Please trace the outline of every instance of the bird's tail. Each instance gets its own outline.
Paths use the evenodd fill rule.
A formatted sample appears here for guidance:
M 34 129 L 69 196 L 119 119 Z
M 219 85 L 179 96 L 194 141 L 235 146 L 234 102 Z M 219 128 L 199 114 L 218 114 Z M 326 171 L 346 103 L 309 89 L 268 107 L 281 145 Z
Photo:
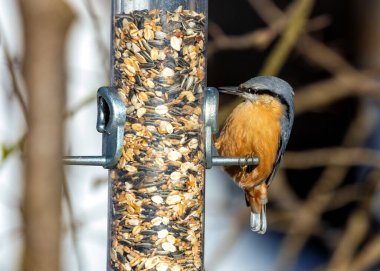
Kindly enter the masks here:
M 250 220 L 251 230 L 258 233 L 263 234 L 266 232 L 267 228 L 266 209 L 266 204 L 262 204 L 264 205 L 261 205 L 261 209 L 259 212 L 255 212 L 251 210 L 251 215 Z
M 266 204 L 268 200 L 267 197 L 267 184 L 263 183 L 259 185 L 254 187 L 250 190 L 246 192 L 245 197 L 246 195 L 246 201 L 248 206 L 250 206 L 251 212 L 250 222 L 252 231 L 257 232 L 263 234 L 265 233 L 267 229 L 266 208 Z

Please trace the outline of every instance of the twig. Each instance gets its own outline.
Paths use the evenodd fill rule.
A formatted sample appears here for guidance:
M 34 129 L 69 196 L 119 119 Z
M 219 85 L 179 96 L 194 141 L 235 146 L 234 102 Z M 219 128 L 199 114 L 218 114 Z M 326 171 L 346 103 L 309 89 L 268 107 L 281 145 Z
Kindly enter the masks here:
M 329 166 L 324 170 L 309 194 L 306 201 L 295 214 L 294 222 L 290 226 L 281 248 L 275 270 L 289 270 L 294 263 L 300 251 L 309 237 L 313 232 L 317 226 L 322 213 L 329 208 L 329 203 L 333 200 L 334 196 L 333 190 L 337 188 L 343 181 L 351 164 L 361 157 L 352 157 L 351 163 L 345 163 L 341 157 L 343 153 L 338 149 L 338 154 L 330 153 L 331 156 L 324 156 L 323 158 Z M 356 118 L 352 123 L 342 143 L 343 146 L 360 146 L 364 141 L 372 130 L 374 126 L 374 120 L 367 116 L 366 106 L 362 103 Z M 336 165 L 335 159 L 340 159 L 340 161 L 345 167 L 338 168 L 331 165 Z M 350 150 L 354 151 L 350 155 L 360 154 L 360 148 Z M 371 153 L 365 151 L 361 154 L 370 155 L 374 154 L 378 158 L 378 154 Z M 308 156 L 306 159 L 315 158 L 312 156 Z M 318 163 L 322 166 L 322 160 Z M 356 131 L 361 131 L 360 135 Z M 368 157 L 363 158 L 367 159 Z
M 88 12 L 90 16 L 93 27 L 93 28 L 95 35 L 95 39 L 99 50 L 100 50 L 102 57 L 103 66 L 103 70 L 105 75 L 108 75 L 109 71 L 109 62 L 108 45 L 102 40 L 101 35 L 98 34 L 99 30 L 102 28 L 97 15 L 96 14 L 95 9 L 92 3 L 92 0 L 84 0 L 84 3 Z
M 273 208 L 267 210 L 269 223 L 273 229 L 285 232 L 287 231 L 298 214 L 298 213 L 293 211 L 296 210 L 303 204 L 300 200 L 298 205 L 292 204 L 294 203 L 289 204 L 286 200 L 288 199 L 287 196 L 278 198 L 276 194 L 280 194 L 282 190 L 280 190 L 275 194 L 272 186 L 269 195 L 269 201 L 274 204 Z M 326 209 L 326 211 L 330 211 L 341 207 L 347 204 L 358 200 L 357 189 L 355 185 L 344 187 L 333 192 L 334 200 L 329 205 Z M 324 237 L 323 235 L 324 233 L 322 228 L 318 226 L 313 231 L 313 235 Z M 273 186 L 276 184 L 281 182 L 274 181 L 272 185 Z M 327 192 L 327 196 L 329 196 L 331 192 Z
M 69 227 L 71 231 L 71 235 L 75 254 L 78 266 L 78 271 L 79 271 L 83 270 L 82 259 L 80 252 L 79 244 L 78 239 L 78 226 L 76 222 L 74 211 L 71 198 L 67 181 L 66 177 L 65 176 L 63 183 L 63 197 L 65 200 L 67 205 L 69 220 Z
M 28 111 L 27 106 L 22 93 L 26 93 L 26 91 L 24 85 L 24 80 L 22 76 L 18 71 L 15 66 L 9 51 L 6 43 L 4 39 L 3 38 L 3 42 L 2 42 L 4 54 L 6 58 L 7 65 L 11 78 L 13 88 L 12 88 L 15 95 L 18 100 L 23 114 L 26 122 L 27 125 L 28 123 Z M 0 33 L 4 33 L 3 32 L 0 27 Z
M 360 194 L 361 201 L 359 206 L 349 218 L 347 228 L 336 249 L 327 268 L 328 271 L 341 270 L 348 270 L 351 265 L 350 263 L 359 247 L 367 236 L 368 231 L 370 227 L 370 209 L 373 203 L 374 198 L 377 194 L 376 189 L 380 175 L 380 170 L 374 170 L 369 175 Z
M 326 209 L 326 211 L 330 211 L 338 209 L 343 207 L 350 203 L 355 202 L 359 200 L 359 196 L 357 192 L 358 188 L 358 185 L 347 185 L 334 191 L 334 199 L 329 205 Z
M 208 49 L 208 57 L 212 57 L 216 52 L 224 50 L 241 50 L 245 49 L 254 48 L 262 49 L 268 46 L 271 41 L 277 36 L 280 30 L 280 24 L 276 23 L 273 27 L 264 28 L 256 30 L 246 34 L 237 36 L 233 35 L 227 35 L 223 32 L 219 26 L 212 22 L 209 22 L 209 32 L 210 36 L 214 38 L 209 44 Z M 283 22 L 282 20 L 278 20 L 278 22 Z
M 209 21 L 209 34 L 214 39 L 210 41 L 208 47 L 208 58 L 212 57 L 216 53 L 223 50 L 242 50 L 252 48 L 261 50 L 266 48 L 283 30 L 287 24 L 288 18 L 290 16 L 284 15 L 277 18 L 275 22 L 271 23 L 268 27 L 255 30 L 242 35 L 226 35 L 218 25 L 213 22 Z M 311 32 L 321 30 L 330 24 L 330 18 L 325 15 L 321 15 L 312 19 L 305 25 L 306 31 Z
M 368 210 L 362 209 L 364 208 L 360 208 L 353 212 L 348 221 L 346 230 L 344 234 L 341 238 L 333 255 L 331 261 L 326 269 L 327 271 L 342 270 L 350 270 L 349 266 L 350 260 L 354 255 L 357 248 L 363 240 L 367 233 L 369 228 L 369 217 Z
M 81 101 L 73 108 L 69 110 L 65 113 L 65 119 L 71 118 L 72 117 L 83 108 L 89 105 L 95 101 L 97 96 L 97 92 L 93 92 L 90 94 Z
M 21 138 L 13 144 L 9 146 L 3 146 L 2 149 L 2 154 L 1 163 L 4 163 L 8 158 L 8 157 L 16 151 L 20 149 L 21 149 L 24 144 L 26 139 L 27 133 L 24 133 Z M 67 111 L 64 115 L 64 118 L 67 119 L 72 117 L 82 109 L 96 100 L 96 94 L 92 93 L 81 101 L 79 104 L 72 109 Z
M 283 11 L 278 8 L 272 1 L 262 0 L 248 0 L 248 1 L 252 7 L 263 20 L 268 24 L 273 21 L 275 17 L 276 18 L 283 16 Z
M 12 78 L 13 85 L 19 87 L 14 87 L 15 92 L 20 102 L 24 115 L 27 120 L 27 112 L 25 103 L 19 90 L 21 86 L 19 83 L 22 77 L 18 76 L 13 78 L 13 75 L 16 75 L 15 71 L 16 71 L 14 65 L 10 71 Z M 96 98 L 96 94 L 92 93 L 90 95 L 79 102 L 79 104 L 72 109 L 67 111 L 65 114 L 65 118 L 70 118 L 83 108 L 93 102 Z M 107 45 L 103 41 L 100 36 L 101 35 L 96 35 L 97 44 L 101 51 L 103 56 L 104 69 L 104 73 L 108 75 L 108 54 Z M 84 0 L 91 19 L 93 24 L 94 30 L 98 31 L 100 24 L 95 12 L 94 8 L 90 0 Z M 21 148 L 21 144 L 18 142 L 23 142 L 26 137 L 25 133 L 17 142 L 17 144 L 11 146 L 12 148 L 3 149 L 3 154 L 5 149 L 7 155 L 3 158 L 2 162 L 4 162 L 9 156 L 11 154 L 15 151 Z M 13 65 L 13 62 L 10 63 Z
M 321 42 L 315 39 L 310 36 L 305 34 L 300 39 L 297 45 L 297 49 L 309 60 L 328 71 L 333 75 L 341 73 L 356 73 L 356 69 L 340 55 L 336 52 Z
M 362 95 L 380 98 L 379 88 L 380 90 L 380 84 L 374 81 L 369 85 L 367 84 L 368 80 L 361 77 L 352 77 L 348 74 L 318 82 L 298 89 L 294 98 L 295 104 L 296 114 L 301 114 L 308 111 L 326 106 L 343 98 L 355 95 Z M 362 74 L 370 77 L 379 74 L 379 67 L 361 71 Z
M 297 43 L 296 48 L 306 57 L 312 62 L 325 69 L 334 75 L 339 79 L 342 75 L 346 78 L 356 78 L 354 80 L 362 80 L 362 84 L 368 87 L 374 84 L 372 78 L 362 74 L 358 71 L 340 55 L 322 43 L 306 34 L 302 35 Z M 249 2 L 263 20 L 270 24 L 276 21 L 278 17 L 283 16 L 285 13 L 278 8 L 271 0 L 249 0 Z M 351 82 L 347 81 L 347 86 Z
M 358 166 L 362 165 L 371 166 L 376 168 L 380 168 L 380 152 L 372 149 L 356 148 L 351 148 L 338 147 L 334 148 L 326 148 L 311 150 L 297 152 L 287 151 L 282 163 L 282 168 L 295 169 L 307 169 L 315 167 L 334 166 L 334 167 L 341 166 L 345 167 L 354 166 Z
M 373 265 L 379 262 L 379 258 L 380 254 L 375 255 L 379 250 L 369 242 L 365 248 L 361 248 L 360 251 L 364 253 L 368 253 L 371 257 L 366 257 L 369 255 L 364 255 L 360 253 L 354 257 L 353 252 L 351 257 L 343 257 L 341 251 L 337 250 L 335 254 L 340 254 L 335 256 L 329 266 L 338 267 L 334 269 L 346 266 L 351 270 L 367 270 Z M 360 207 L 364 212 L 365 210 L 367 216 L 362 218 L 364 223 L 370 224 L 370 210 L 372 205 L 373 207 L 373 202 L 378 194 L 378 190 L 380 174 L 380 170 L 373 170 L 368 176 L 365 181 L 364 189 L 361 191 L 362 203 Z M 362 236 L 362 241 L 355 244 L 346 244 L 350 247 L 342 250 L 344 251 L 350 249 L 355 252 L 357 252 L 359 247 L 363 242 L 366 236 Z M 340 260 L 333 261 L 335 257 L 337 259 L 339 255 Z M 371 251 L 371 249 L 377 250 L 378 251 Z M 353 235 L 357 235 L 356 231 Z
M 380 237 L 379 235 L 375 237 L 363 248 L 362 248 L 360 253 L 354 260 L 350 265 L 350 270 L 355 271 L 366 270 L 378 262 L 380 257 Z
M 370 96 L 376 98 L 380 98 L 380 85 L 377 81 L 372 81 L 371 84 L 367 84 L 368 80 L 361 77 L 350 77 L 350 75 L 341 74 L 342 75 L 321 81 L 296 89 L 296 94 L 294 98 L 295 106 L 295 110 L 297 115 L 316 109 L 320 109 L 324 106 L 327 106 L 343 98 L 356 95 L 357 96 Z M 234 98 L 228 105 L 221 107 L 218 113 L 218 125 L 220 127 L 231 112 L 238 104 L 243 100 L 239 98 Z M 359 72 L 369 77 L 379 74 L 380 67 L 369 69 L 361 71 Z
M 301 203 L 300 199 L 297 196 L 289 186 L 287 182 L 286 177 L 284 172 L 281 168 L 276 174 L 273 182 L 271 185 L 269 194 L 270 200 L 271 201 L 280 203 L 281 207 L 283 210 L 292 211 L 296 209 Z
M 260 73 L 262 75 L 277 75 L 284 64 L 288 56 L 294 45 L 298 39 L 306 23 L 312 8 L 314 1 L 312 0 L 297 0 L 295 3 L 294 8 L 287 23 L 287 26 L 282 35 L 280 40 L 266 60 L 263 68 Z

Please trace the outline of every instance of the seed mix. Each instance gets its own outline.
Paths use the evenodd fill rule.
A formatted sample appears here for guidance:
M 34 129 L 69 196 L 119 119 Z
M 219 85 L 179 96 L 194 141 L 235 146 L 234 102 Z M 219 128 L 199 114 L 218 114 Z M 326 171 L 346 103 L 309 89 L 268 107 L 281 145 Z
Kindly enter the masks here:
M 202 262 L 203 254 L 204 186 L 204 167 L 202 107 L 205 82 L 205 32 L 206 16 L 202 13 L 184 9 L 180 6 L 175 11 L 151 10 L 137 10 L 114 17 L 113 66 L 113 84 L 117 89 L 127 108 L 127 115 L 122 155 L 115 170 L 111 170 L 110 241 L 110 270 L 147 270 L 168 271 L 203 270 Z

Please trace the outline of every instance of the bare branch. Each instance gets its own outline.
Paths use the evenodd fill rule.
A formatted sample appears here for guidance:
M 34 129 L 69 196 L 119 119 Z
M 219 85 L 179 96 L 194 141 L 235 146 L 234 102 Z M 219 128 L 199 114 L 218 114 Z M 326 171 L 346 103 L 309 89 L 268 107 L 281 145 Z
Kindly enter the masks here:
M 273 27 L 259 29 L 243 35 L 225 35 L 223 31 L 213 22 L 209 22 L 209 30 L 210 36 L 214 37 L 214 40 L 209 43 L 208 50 L 208 56 L 212 57 L 216 52 L 224 50 L 241 50 L 245 49 L 254 48 L 262 49 L 268 46 L 272 41 L 278 34 L 280 30 L 278 26 L 283 22 L 279 20 Z
M 65 113 L 65 119 L 71 118 L 72 117 L 78 112 L 85 107 L 96 101 L 97 93 L 98 92 L 93 92 L 90 94 L 81 101 L 73 108 Z
M 296 46 L 297 50 L 303 54 L 309 60 L 333 74 L 336 77 L 328 81 L 322 82 L 314 88 L 312 92 L 303 95 L 301 91 L 297 91 L 296 100 L 296 111 L 303 112 L 309 110 L 310 107 L 314 108 L 318 106 L 323 106 L 342 98 L 354 94 L 361 94 L 364 90 L 373 93 L 379 89 L 379 84 L 371 78 L 371 74 L 362 73 L 356 69 L 341 56 L 333 50 L 322 43 L 305 34 L 300 37 Z M 249 0 L 250 3 L 263 20 L 270 24 L 277 21 L 278 18 L 286 14 L 278 8 L 271 0 Z M 323 87 L 320 93 L 317 87 Z
M 365 237 L 368 231 L 369 227 L 369 215 L 367 210 L 359 208 L 349 218 L 346 230 L 339 243 L 326 270 L 330 271 L 339 270 L 349 270 L 350 259 L 352 259 L 358 247 L 361 243 Z
M 67 180 L 68 179 L 64 178 L 63 185 L 63 196 L 66 202 L 68 210 L 69 216 L 69 227 L 71 231 L 71 235 L 75 254 L 78 266 L 78 271 L 79 271 L 83 270 L 82 263 L 82 258 L 80 252 L 79 244 L 78 239 L 78 224 L 76 220 L 71 198 Z
M 16 68 L 13 60 L 8 49 L 8 47 L 5 41 L 3 43 L 3 48 L 4 54 L 6 58 L 7 65 L 11 78 L 13 88 L 12 88 L 15 95 L 18 100 L 19 103 L 26 122 L 27 124 L 28 118 L 28 111 L 26 103 L 23 97 L 23 93 L 27 93 L 24 87 L 24 80 L 22 76 L 18 70 Z M 3 31 L 2 32 L 0 28 L 0 33 L 4 32 Z
M 371 150 L 367 151 L 359 148 L 348 149 L 350 153 L 345 153 L 345 155 L 353 155 L 350 162 L 341 156 L 346 150 L 340 148 L 328 153 L 309 153 L 309 155 L 320 155 L 318 160 L 312 164 L 322 166 L 323 159 L 328 167 L 324 170 L 309 194 L 306 200 L 295 214 L 294 221 L 290 225 L 282 245 L 276 266 L 276 270 L 290 270 L 296 260 L 299 253 L 311 234 L 315 231 L 321 216 L 323 212 L 329 208 L 331 202 L 334 198 L 334 191 L 343 181 L 351 165 L 356 164 L 360 158 L 354 156 L 364 154 L 363 158 L 367 160 L 369 156 L 373 155 L 379 160 L 378 153 Z M 358 113 L 355 119 L 352 123 L 341 145 L 348 147 L 360 146 L 371 132 L 374 126 L 374 120 L 367 117 L 367 112 L 366 107 L 363 103 L 360 108 Z M 314 156 L 309 156 L 305 159 L 314 159 Z M 361 131 L 360 135 L 356 131 Z M 341 165 L 338 169 L 337 165 Z
M 305 26 L 310 13 L 312 8 L 314 4 L 314 0 L 297 0 L 294 5 L 294 8 L 291 13 L 288 21 L 287 26 L 282 35 L 280 40 L 266 60 L 263 68 L 260 73 L 262 75 L 277 75 L 285 63 L 286 60 L 294 45 L 297 41 Z
M 213 22 L 209 22 L 209 33 L 213 40 L 209 42 L 208 49 L 208 58 L 212 57 L 216 53 L 223 50 L 242 50 L 252 48 L 261 50 L 266 48 L 281 32 L 287 24 L 288 16 L 286 15 L 280 17 L 266 28 L 258 29 L 242 35 L 226 35 L 218 25 Z M 322 15 L 312 19 L 307 23 L 306 30 L 310 32 L 321 30 L 330 24 L 330 19 L 327 15 Z
M 63 0 L 42 0 L 38 1 L 20 0 L 20 5 L 24 22 L 25 44 L 24 72 L 29 96 L 29 110 L 28 115 L 29 123 L 28 140 L 26 156 L 26 180 L 24 186 L 24 210 L 23 214 L 25 243 L 23 263 L 23 270 L 34 271 L 43 271 L 60 270 L 61 210 L 61 199 L 63 176 L 63 169 L 61 159 L 63 151 L 63 117 L 66 86 L 64 55 L 66 36 L 74 16 L 71 10 Z
M 296 90 L 297 94 L 294 98 L 295 100 L 295 104 L 296 114 L 301 114 L 308 111 L 326 106 L 346 97 L 357 95 L 362 95 L 380 98 L 379 88 L 380 90 L 380 84 L 374 81 L 368 84 L 368 80 L 361 77 L 352 77 L 348 74 L 338 76 L 300 88 Z M 373 69 L 365 70 L 360 72 L 368 76 L 373 76 L 379 73 L 379 68 L 375 68 Z
M 380 168 L 380 152 L 371 149 L 355 148 L 349 148 L 338 147 L 334 148 L 326 148 L 296 152 L 287 151 L 281 166 L 284 168 L 293 169 L 306 169 L 315 167 L 334 166 L 343 166 L 345 167 L 361 165 L 370 166 L 377 168 Z
M 350 265 L 350 270 L 355 271 L 366 270 L 371 267 L 379 261 L 380 255 L 380 237 L 379 235 L 374 238 L 363 248 L 362 248 L 360 253 L 357 258 L 355 258 L 353 262 Z
M 94 32 L 94 37 L 99 50 L 100 50 L 102 58 L 103 70 L 105 75 L 108 75 L 109 71 L 109 58 L 108 45 L 102 40 L 101 35 L 98 34 L 99 29 L 101 29 L 101 24 L 97 15 L 96 14 L 95 9 L 93 5 L 92 0 L 84 0 L 84 4 L 86 5 L 86 9 L 88 12 L 90 16 Z

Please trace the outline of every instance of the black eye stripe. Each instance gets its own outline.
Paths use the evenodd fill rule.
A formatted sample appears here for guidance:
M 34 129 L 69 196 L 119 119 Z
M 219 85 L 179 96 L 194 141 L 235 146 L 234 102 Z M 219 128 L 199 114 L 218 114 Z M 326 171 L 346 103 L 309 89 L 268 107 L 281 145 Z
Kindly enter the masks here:
M 244 91 L 244 92 L 252 94 L 261 95 L 265 94 L 271 96 L 280 100 L 281 100 L 282 103 L 287 104 L 284 98 L 280 95 L 274 92 L 267 89 L 259 89 L 251 88 L 247 88 L 242 90 Z
M 240 90 L 245 93 L 260 95 L 265 94 L 269 95 L 280 100 L 282 104 L 284 104 L 287 108 L 288 111 L 291 106 L 291 105 L 284 96 L 278 93 L 276 93 L 267 89 L 248 88 L 243 88 L 245 87 L 240 86 Z
M 244 93 L 245 92 L 252 94 L 266 94 L 274 97 L 278 97 L 279 96 L 275 93 L 269 90 L 265 89 L 261 89 L 247 88 L 249 89 L 244 89 Z

